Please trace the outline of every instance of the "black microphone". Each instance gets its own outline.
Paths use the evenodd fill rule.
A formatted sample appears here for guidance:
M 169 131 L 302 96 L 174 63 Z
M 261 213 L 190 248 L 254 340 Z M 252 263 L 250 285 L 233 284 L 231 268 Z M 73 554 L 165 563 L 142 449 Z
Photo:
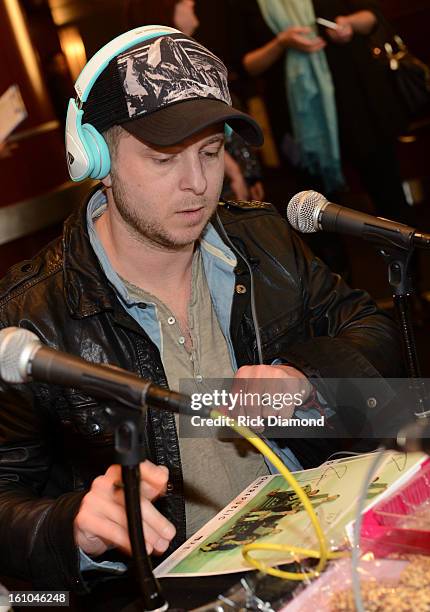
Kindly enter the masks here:
M 79 357 L 58 351 L 43 345 L 36 334 L 23 328 L 9 327 L 0 331 L 0 377 L 7 383 L 17 384 L 33 381 L 56 384 L 68 387 L 75 387 L 97 398 L 114 400 L 133 407 L 140 407 L 146 404 L 178 413 L 191 415 L 196 413 L 191 409 L 191 398 L 185 395 L 164 389 L 146 380 L 115 366 L 93 364 Z M 206 416 L 211 413 L 208 407 Z
M 294 195 L 287 206 L 287 218 L 293 228 L 303 233 L 313 233 L 321 230 L 325 231 L 342 233 L 360 237 L 368 241 L 388 246 L 394 246 L 408 249 L 414 246 L 421 248 L 430 248 L 430 234 L 424 234 L 409 226 L 397 222 L 374 216 L 329 202 L 322 194 L 314 191 L 303 191 Z

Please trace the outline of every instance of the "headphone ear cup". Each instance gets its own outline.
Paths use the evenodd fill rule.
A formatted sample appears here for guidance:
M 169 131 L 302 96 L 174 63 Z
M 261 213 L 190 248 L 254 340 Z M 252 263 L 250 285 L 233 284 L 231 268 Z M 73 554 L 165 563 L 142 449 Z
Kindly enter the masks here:
M 74 100 L 70 99 L 67 112 L 65 140 L 68 168 L 71 179 L 76 182 L 81 181 L 90 176 L 94 165 L 92 153 L 87 147 L 85 135 L 83 132 L 81 123 L 82 119 L 83 111 L 78 108 Z
M 108 147 L 106 142 L 102 135 L 90 124 L 87 123 L 82 126 L 82 131 L 85 141 L 86 149 L 92 162 L 89 176 L 94 179 L 103 179 L 110 173 L 110 156 Z
M 75 90 L 78 96 L 76 100 L 70 98 L 66 121 L 66 152 L 68 168 L 71 179 L 76 182 L 81 181 L 88 177 L 96 179 L 103 179 L 109 174 L 111 167 L 109 149 L 102 135 L 90 124 L 82 124 L 84 112 L 82 107 L 86 102 L 93 85 L 110 60 L 114 58 L 120 53 L 136 45 L 137 43 L 152 39 L 164 34 L 181 34 L 178 30 L 165 26 L 154 26 L 150 25 L 133 29 L 120 35 L 102 47 L 84 67 L 75 84 Z

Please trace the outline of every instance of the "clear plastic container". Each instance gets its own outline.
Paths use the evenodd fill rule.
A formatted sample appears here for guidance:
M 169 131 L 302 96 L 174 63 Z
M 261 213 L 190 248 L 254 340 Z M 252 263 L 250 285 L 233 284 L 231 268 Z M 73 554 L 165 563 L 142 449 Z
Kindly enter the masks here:
M 420 470 L 401 488 L 366 512 L 363 521 L 361 536 L 361 546 L 364 551 L 371 551 L 379 557 L 394 553 L 405 553 L 430 554 L 430 459 L 422 464 Z

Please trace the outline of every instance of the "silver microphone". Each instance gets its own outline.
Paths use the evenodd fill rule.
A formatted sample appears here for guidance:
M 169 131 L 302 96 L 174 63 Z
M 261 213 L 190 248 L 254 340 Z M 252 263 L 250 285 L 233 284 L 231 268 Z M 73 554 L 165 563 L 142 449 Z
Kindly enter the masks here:
M 40 340 L 35 334 L 26 329 L 14 327 L 10 327 L 0 331 L 0 377 L 5 381 L 14 384 L 24 383 L 31 380 L 31 365 L 35 352 L 42 347 Z
M 313 191 L 303 191 L 292 197 L 287 208 L 287 214 L 288 220 L 292 227 L 302 233 L 313 233 L 321 230 L 332 232 L 336 232 L 359 237 L 371 242 L 384 246 L 394 246 L 404 248 L 418 247 L 426 249 L 430 248 L 430 234 L 424 234 L 419 232 L 414 228 L 395 221 L 377 217 L 330 202 L 320 193 Z
M 293 228 L 302 233 L 313 233 L 322 229 L 319 223 L 319 218 L 321 212 L 329 202 L 323 195 L 315 191 L 308 190 L 300 192 L 294 195 L 289 202 L 287 209 L 287 217 L 289 222 Z
M 37 335 L 23 328 L 11 327 L 0 330 L 0 377 L 7 383 L 16 384 L 34 381 L 78 388 L 94 397 L 119 401 L 128 406 L 140 407 L 146 404 L 182 414 L 193 414 L 190 396 L 167 390 L 121 368 L 91 363 L 77 356 L 68 354 L 43 345 Z M 204 411 L 210 414 L 210 409 L 205 407 Z

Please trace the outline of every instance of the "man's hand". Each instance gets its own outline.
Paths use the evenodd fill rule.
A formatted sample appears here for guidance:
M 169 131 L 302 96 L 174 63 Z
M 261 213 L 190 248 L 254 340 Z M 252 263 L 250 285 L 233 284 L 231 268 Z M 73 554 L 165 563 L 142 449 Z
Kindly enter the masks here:
M 131 555 L 131 547 L 127 527 L 127 520 L 125 508 L 125 498 L 121 480 L 121 466 L 112 464 L 108 469 L 105 474 L 96 478 L 93 482 L 89 491 L 82 500 L 80 508 L 74 522 L 75 543 L 87 554 L 93 556 L 102 555 L 109 547 L 116 547 Z M 175 534 L 175 528 L 155 507 L 151 502 L 156 498 L 165 493 L 168 477 L 168 469 L 163 466 L 157 466 L 147 460 L 140 464 L 141 486 L 141 508 L 144 526 L 144 532 L 146 545 L 149 555 L 153 552 L 160 554 L 166 550 Z
M 236 407 L 230 414 L 234 418 L 241 414 L 246 414 L 252 417 L 259 415 L 264 418 L 269 415 L 278 414 L 284 418 L 290 418 L 296 408 L 305 403 L 313 388 L 311 383 L 303 373 L 292 366 L 284 365 L 253 365 L 249 366 L 242 366 L 236 373 L 232 390 L 233 393 L 252 394 L 258 394 L 260 398 L 265 394 L 275 397 L 283 396 L 283 406 L 276 409 L 269 405 L 261 406 L 242 405 L 239 411 Z M 257 431 L 262 428 L 256 427 L 251 427 Z M 289 396 L 293 398 L 290 402 Z
M 313 31 L 310 27 L 303 27 L 295 26 L 286 29 L 278 34 L 277 37 L 278 42 L 285 48 L 291 48 L 307 53 L 313 53 L 321 50 L 326 46 L 326 42 L 320 37 L 309 38 L 309 34 Z
M 238 201 L 242 200 L 245 201 L 249 199 L 249 193 L 247 184 L 242 174 L 238 173 L 231 176 L 230 179 L 230 187 L 233 194 L 235 200 Z
M 338 16 L 335 20 L 338 26 L 338 29 L 327 28 L 327 33 L 333 42 L 339 44 L 345 44 L 351 41 L 354 35 L 354 30 L 348 16 Z
M 257 181 L 249 188 L 250 196 L 252 200 L 262 201 L 264 197 L 265 193 L 264 192 L 264 187 L 261 181 Z

